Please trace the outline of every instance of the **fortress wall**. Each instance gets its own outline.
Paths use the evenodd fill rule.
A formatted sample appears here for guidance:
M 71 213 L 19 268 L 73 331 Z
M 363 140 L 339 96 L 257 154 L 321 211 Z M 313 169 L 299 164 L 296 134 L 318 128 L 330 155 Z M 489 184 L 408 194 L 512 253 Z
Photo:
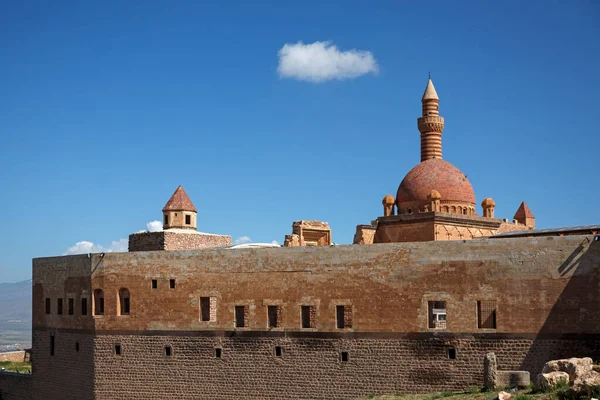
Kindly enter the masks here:
M 32 391 L 34 399 L 81 400 L 93 399 L 94 379 L 94 345 L 93 336 L 90 332 L 86 333 L 79 333 L 66 329 L 34 329 L 32 340 L 33 386 Z M 51 343 L 51 335 L 55 336 L 54 355 L 50 355 Z M 76 343 L 79 343 L 79 351 L 76 350 Z
M 120 335 L 101 334 L 96 339 L 96 399 L 163 399 L 167 398 L 190 399 L 353 399 L 370 394 L 408 393 L 455 390 L 483 386 L 483 355 L 492 350 L 497 354 L 500 369 L 518 370 L 533 345 L 533 339 L 483 338 L 468 337 L 456 338 L 423 337 L 410 339 L 405 337 L 310 338 L 306 337 L 231 337 L 227 334 L 214 336 L 197 336 L 189 332 L 163 333 L 156 335 Z M 537 345 L 537 361 L 524 368 L 540 370 L 548 357 L 582 356 L 589 353 L 589 344 L 582 340 L 560 342 L 548 341 Z M 114 343 L 120 343 L 123 353 L 119 358 L 113 354 Z M 448 360 L 448 351 L 451 347 L 457 350 L 457 360 Z M 165 344 L 172 346 L 172 357 L 165 356 L 164 349 Z M 282 346 L 282 357 L 275 356 L 275 346 Z M 341 361 L 341 351 L 348 352 L 348 362 Z M 216 347 L 222 349 L 221 359 L 214 356 Z M 600 349 L 600 339 L 594 345 Z
M 316 305 L 316 330 L 320 332 L 336 331 L 335 305 L 345 304 L 353 310 L 353 325 L 345 330 L 360 332 L 428 332 L 428 301 L 447 301 L 447 331 L 458 333 L 486 331 L 477 328 L 477 300 L 495 300 L 497 305 L 497 333 L 536 333 L 543 329 L 556 333 L 600 333 L 600 314 L 593 311 L 600 308 L 598 268 L 600 261 L 600 243 L 591 236 L 571 236 L 567 237 L 530 238 L 388 244 L 364 246 L 338 246 L 326 248 L 218 249 L 172 252 L 107 253 L 103 260 L 94 258 L 93 287 L 103 287 L 105 294 L 105 315 L 94 319 L 97 330 L 233 330 L 235 305 L 248 305 L 248 330 L 268 331 L 267 305 L 280 304 L 283 322 L 278 329 L 301 332 L 301 305 Z M 200 297 L 214 297 L 216 301 L 216 321 L 200 321 Z M 123 286 L 131 292 L 131 316 L 117 316 L 117 293 Z M 545 326 L 551 314 L 561 323 Z M 157 289 L 151 289 L 152 278 L 158 281 Z M 175 279 L 176 288 L 169 288 L 169 279 Z M 569 287 L 569 298 L 565 300 L 563 292 Z
M 5 400 L 30 400 L 32 391 L 32 377 L 28 374 L 21 374 L 4 372 L 0 372 L 0 399 Z
M 195 232 L 185 233 L 187 232 L 172 232 L 168 231 L 146 232 L 134 233 L 129 236 L 129 243 L 128 248 L 130 252 L 166 250 L 179 250 L 198 249 L 223 246 L 229 246 L 233 243 L 231 236 L 223 235 L 204 234 Z

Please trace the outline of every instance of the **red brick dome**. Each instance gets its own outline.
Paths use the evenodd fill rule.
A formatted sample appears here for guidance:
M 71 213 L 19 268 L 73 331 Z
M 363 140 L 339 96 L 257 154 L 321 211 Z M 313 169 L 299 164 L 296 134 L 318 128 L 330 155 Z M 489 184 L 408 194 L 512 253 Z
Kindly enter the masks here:
M 451 164 L 439 158 L 433 158 L 422 162 L 409 171 L 401 183 L 398 189 L 396 198 L 397 204 L 408 202 L 423 201 L 428 201 L 427 195 L 433 190 L 438 191 L 441 195 L 441 200 L 462 202 L 475 204 L 475 195 L 472 187 L 466 176 L 457 168 Z

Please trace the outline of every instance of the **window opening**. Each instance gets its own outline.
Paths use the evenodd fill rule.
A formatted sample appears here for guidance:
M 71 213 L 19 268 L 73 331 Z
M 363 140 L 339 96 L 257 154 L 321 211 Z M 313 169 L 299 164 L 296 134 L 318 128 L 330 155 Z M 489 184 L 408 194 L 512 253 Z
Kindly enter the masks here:
M 152 279 L 151 285 L 152 289 L 157 289 L 157 281 L 156 279 Z
M 68 301 L 68 313 L 69 315 L 73 315 L 74 313 L 74 298 L 69 298 Z
M 104 313 L 104 298 L 103 291 L 100 289 L 96 289 L 94 292 L 94 315 L 103 315 Z
M 246 306 L 241 305 L 243 306 L 235 306 L 235 319 L 236 323 L 235 323 L 237 328 L 241 328 L 246 326 L 245 323 L 246 323 L 245 318 L 246 310 Z
M 455 348 L 449 348 L 448 351 L 448 359 L 452 360 L 456 360 L 457 353 Z
M 51 300 L 50 298 L 46 298 L 45 301 L 45 312 L 46 314 L 50 314 L 51 312 Z
M 54 356 L 55 352 L 55 337 L 56 336 L 52 335 L 50 337 L 50 355 L 53 356 Z
M 352 326 L 352 310 L 351 306 L 337 305 L 336 308 L 336 326 L 338 329 L 351 328 Z
M 120 356 L 122 353 L 121 345 L 119 344 L 115 344 L 114 347 L 115 355 L 116 355 Z
M 486 300 L 484 301 L 477 301 L 478 327 L 480 329 L 496 329 L 496 300 Z
M 62 298 L 58 298 L 57 301 L 57 313 L 58 315 L 62 315 L 63 313 L 63 300 Z
M 170 357 L 172 354 L 172 347 L 170 345 L 166 345 L 164 349 L 165 351 L 165 356 Z
M 168 215 L 164 215 L 164 225 L 168 225 L 169 221 Z
M 206 322 L 211 321 L 211 302 L 211 298 L 209 297 L 201 297 L 200 300 L 201 316 L 201 320 Z
M 429 322 L 428 327 L 434 329 L 447 329 L 446 301 L 429 301 L 428 306 Z
M 269 305 L 268 308 L 268 320 L 269 328 L 276 328 L 281 326 L 281 306 L 275 305 Z
M 87 298 L 81 298 L 81 315 L 85 316 L 86 314 L 87 316 Z
M 316 311 L 314 306 L 301 306 L 301 310 L 302 328 L 306 329 L 309 328 L 315 328 L 315 323 Z
M 118 315 L 130 315 L 130 293 L 127 289 L 123 288 L 119 290 L 119 311 Z
M 186 225 L 190 225 L 191 223 L 191 217 L 190 215 L 186 215 L 185 217 L 185 221 Z
M 170 279 L 170 288 L 173 289 L 175 288 L 175 279 Z
M 344 362 L 348 362 L 349 360 L 349 353 L 346 351 L 342 351 L 341 354 L 341 361 Z
M 75 342 L 75 351 L 78 352 L 80 351 L 80 347 L 79 342 Z
M 275 353 L 276 357 L 282 357 L 282 347 L 280 346 L 276 346 L 275 349 Z
M 221 358 L 222 356 L 222 349 L 220 348 L 215 348 L 215 357 L 217 358 Z

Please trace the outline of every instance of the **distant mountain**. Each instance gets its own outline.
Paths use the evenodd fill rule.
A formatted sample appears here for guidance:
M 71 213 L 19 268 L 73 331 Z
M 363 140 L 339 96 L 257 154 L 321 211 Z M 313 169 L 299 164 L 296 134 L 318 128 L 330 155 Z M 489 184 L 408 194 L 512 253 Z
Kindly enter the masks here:
M 0 322 L 9 319 L 25 319 L 31 321 L 32 297 L 32 280 L 28 280 L 15 283 L 0 283 Z
M 0 352 L 17 350 L 31 347 L 32 307 L 32 280 L 27 280 L 22 282 L 12 283 L 4 283 L 0 284 Z

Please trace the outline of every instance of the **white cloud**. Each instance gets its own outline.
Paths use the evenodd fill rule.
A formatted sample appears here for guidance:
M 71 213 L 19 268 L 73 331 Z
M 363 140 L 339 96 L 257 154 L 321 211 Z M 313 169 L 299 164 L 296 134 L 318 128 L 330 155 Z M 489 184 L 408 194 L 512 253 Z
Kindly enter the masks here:
M 278 70 L 280 76 L 284 78 L 293 78 L 304 81 L 319 82 L 336 79 L 340 80 L 354 78 L 369 73 L 377 73 L 379 69 L 378 65 L 372 53 L 368 51 L 356 50 L 340 51 L 336 46 L 329 42 L 322 42 L 318 41 L 311 44 L 304 44 L 300 42 L 293 44 L 285 44 L 278 52 L 279 61 Z
M 276 245 L 280 245 L 280 243 L 278 241 L 274 240 L 271 242 L 271 244 Z
M 153 221 L 151 221 L 146 224 L 147 231 L 152 232 L 158 231 L 162 231 L 163 229 L 163 224 L 161 221 L 155 220 Z
M 89 241 L 82 241 L 78 242 L 73 246 L 69 247 L 63 255 L 84 254 L 88 253 L 111 252 L 128 252 L 128 239 L 123 238 L 118 241 L 112 241 L 108 247 L 105 247 L 99 244 L 95 244 Z
M 234 244 L 242 244 L 251 243 L 252 241 L 252 239 L 250 237 L 246 236 L 242 236 L 234 240 Z

